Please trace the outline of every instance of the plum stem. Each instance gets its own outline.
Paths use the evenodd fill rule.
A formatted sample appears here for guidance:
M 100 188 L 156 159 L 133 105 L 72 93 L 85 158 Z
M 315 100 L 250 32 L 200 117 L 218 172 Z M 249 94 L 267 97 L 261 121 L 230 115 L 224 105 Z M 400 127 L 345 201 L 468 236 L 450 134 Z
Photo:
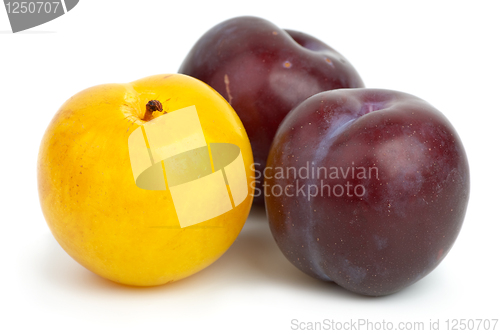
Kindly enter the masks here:
M 164 113 L 163 111 L 163 107 L 160 101 L 156 100 L 150 100 L 146 105 L 146 112 L 144 116 L 144 121 L 149 121 L 155 118 L 160 116 Z

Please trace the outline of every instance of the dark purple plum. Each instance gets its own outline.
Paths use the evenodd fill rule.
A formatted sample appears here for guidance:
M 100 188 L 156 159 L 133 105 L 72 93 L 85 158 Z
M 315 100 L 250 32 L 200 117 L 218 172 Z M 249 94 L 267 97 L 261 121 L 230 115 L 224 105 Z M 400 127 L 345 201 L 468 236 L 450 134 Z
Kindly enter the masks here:
M 322 280 L 332 281 L 349 290 L 360 294 L 378 296 L 394 293 L 416 282 L 432 271 L 445 257 L 455 241 L 463 223 L 469 196 L 469 169 L 465 151 L 458 134 L 443 114 L 426 102 L 414 96 L 400 92 L 376 89 L 341 89 L 317 94 L 307 99 L 290 112 L 280 125 L 270 151 L 267 164 L 265 190 L 266 208 L 272 233 L 279 247 L 288 260 L 305 273 Z
M 262 180 L 260 176 L 265 166 L 270 146 L 279 125 L 288 112 L 305 99 L 319 92 L 340 88 L 353 88 L 364 87 L 362 80 L 352 65 L 340 54 L 324 43 L 311 36 L 297 31 L 283 30 L 266 20 L 254 17 L 237 17 L 218 24 L 203 35 L 192 48 L 180 68 L 179 72 L 200 79 L 218 91 L 233 107 L 241 119 L 250 139 L 254 156 L 257 184 L 255 203 L 263 204 L 262 189 Z

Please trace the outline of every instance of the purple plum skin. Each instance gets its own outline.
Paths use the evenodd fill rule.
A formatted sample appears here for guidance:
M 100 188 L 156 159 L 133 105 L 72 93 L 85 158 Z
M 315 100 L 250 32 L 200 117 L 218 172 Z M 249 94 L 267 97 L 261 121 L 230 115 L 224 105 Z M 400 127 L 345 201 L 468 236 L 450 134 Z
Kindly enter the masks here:
M 432 271 L 446 256 L 459 234 L 467 208 L 470 186 L 469 168 L 465 150 L 457 133 L 445 116 L 425 101 L 406 93 L 377 89 L 341 89 L 317 94 L 303 102 L 287 115 L 277 132 L 269 154 L 265 186 L 266 194 L 266 208 L 272 233 L 279 247 L 288 260 L 305 273 L 322 280 L 332 281 L 349 290 L 363 295 L 378 296 L 392 294 L 418 281 Z M 337 179 L 320 171 L 315 179 L 310 176 L 306 179 L 295 178 L 290 171 L 288 178 L 275 174 L 278 166 L 301 168 L 308 165 L 319 167 L 356 167 L 356 173 Z M 373 167 L 371 177 L 357 173 L 362 171 L 361 167 Z M 288 187 L 293 196 L 278 196 L 280 188 Z M 323 196 L 309 196 L 315 193 L 313 185 L 324 188 Z M 341 197 L 339 185 L 336 192 L 329 192 L 326 183 L 332 188 L 341 184 L 345 192 Z M 346 181 L 351 183 L 350 197 L 347 193 Z M 354 195 L 353 188 L 358 185 L 358 196 Z M 304 184 L 305 193 L 296 191 Z
M 195 44 L 180 67 L 179 72 L 196 78 L 208 84 L 221 94 L 232 106 L 239 116 L 249 136 L 254 156 L 256 175 L 256 192 L 254 203 L 263 204 L 262 187 L 262 178 L 258 177 L 265 167 L 270 146 L 279 125 L 288 112 L 305 99 L 319 92 L 341 88 L 355 88 L 364 87 L 362 80 L 354 68 L 343 56 L 327 45 L 313 37 L 301 32 L 280 29 L 269 21 L 255 17 L 237 17 L 218 24 L 203 35 Z

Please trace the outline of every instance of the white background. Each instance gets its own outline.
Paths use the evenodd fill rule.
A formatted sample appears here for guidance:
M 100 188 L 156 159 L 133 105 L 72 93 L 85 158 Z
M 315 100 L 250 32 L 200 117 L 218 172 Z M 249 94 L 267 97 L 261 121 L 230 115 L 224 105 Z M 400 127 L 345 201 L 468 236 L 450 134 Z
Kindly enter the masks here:
M 291 320 L 308 321 L 367 319 L 374 321 L 423 321 L 427 329 L 430 319 L 440 319 L 440 329 L 444 331 L 446 319 L 500 318 L 499 259 L 499 203 L 500 69 L 500 5 L 494 1 L 455 2 L 319 1 L 154 1 L 82 0 L 72 11 L 56 20 L 24 32 L 12 35 L 5 10 L 0 7 L 0 109 L 3 116 L 1 136 L 1 158 L 0 311 L 0 333 L 51 333 L 170 333 L 193 332 L 233 333 L 291 333 Z M 118 285 L 97 276 L 80 266 L 62 250 L 50 233 L 39 206 L 36 175 L 36 162 L 40 140 L 50 120 L 63 102 L 82 89 L 101 83 L 128 82 L 153 74 L 175 72 L 195 41 L 207 30 L 223 20 L 239 15 L 253 15 L 265 18 L 281 27 L 304 31 L 324 41 L 342 53 L 357 69 L 367 86 L 399 90 L 419 96 L 434 105 L 448 117 L 460 135 L 467 151 L 471 172 L 471 196 L 463 228 L 453 249 L 437 269 L 416 284 L 396 294 L 380 298 L 363 297 L 308 277 L 286 261 L 272 239 L 263 210 L 254 210 L 234 245 L 212 267 L 181 281 L 157 288 L 134 288 Z

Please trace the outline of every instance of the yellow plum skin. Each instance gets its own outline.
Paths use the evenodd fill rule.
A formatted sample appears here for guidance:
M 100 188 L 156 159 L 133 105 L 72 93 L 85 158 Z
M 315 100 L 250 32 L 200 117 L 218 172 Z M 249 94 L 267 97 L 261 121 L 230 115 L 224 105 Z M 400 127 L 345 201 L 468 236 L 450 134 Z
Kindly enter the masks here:
M 240 119 L 229 104 L 213 89 L 199 80 L 180 74 L 164 74 L 147 77 L 127 84 L 106 84 L 93 87 L 76 94 L 63 104 L 50 123 L 41 142 L 37 166 L 39 195 L 43 214 L 54 237 L 66 252 L 79 263 L 96 274 L 119 283 L 138 286 L 155 286 L 185 278 L 207 267 L 221 256 L 231 245 L 244 225 L 252 203 L 253 191 L 250 185 L 254 177 L 252 168 L 253 158 L 249 140 Z M 159 100 L 167 113 L 195 104 L 207 143 L 233 143 L 241 149 L 245 167 L 249 194 L 241 204 L 222 215 L 192 226 L 180 227 L 169 190 L 163 191 L 144 190 L 135 185 L 128 150 L 128 136 L 145 122 L 146 104 L 151 100 Z

